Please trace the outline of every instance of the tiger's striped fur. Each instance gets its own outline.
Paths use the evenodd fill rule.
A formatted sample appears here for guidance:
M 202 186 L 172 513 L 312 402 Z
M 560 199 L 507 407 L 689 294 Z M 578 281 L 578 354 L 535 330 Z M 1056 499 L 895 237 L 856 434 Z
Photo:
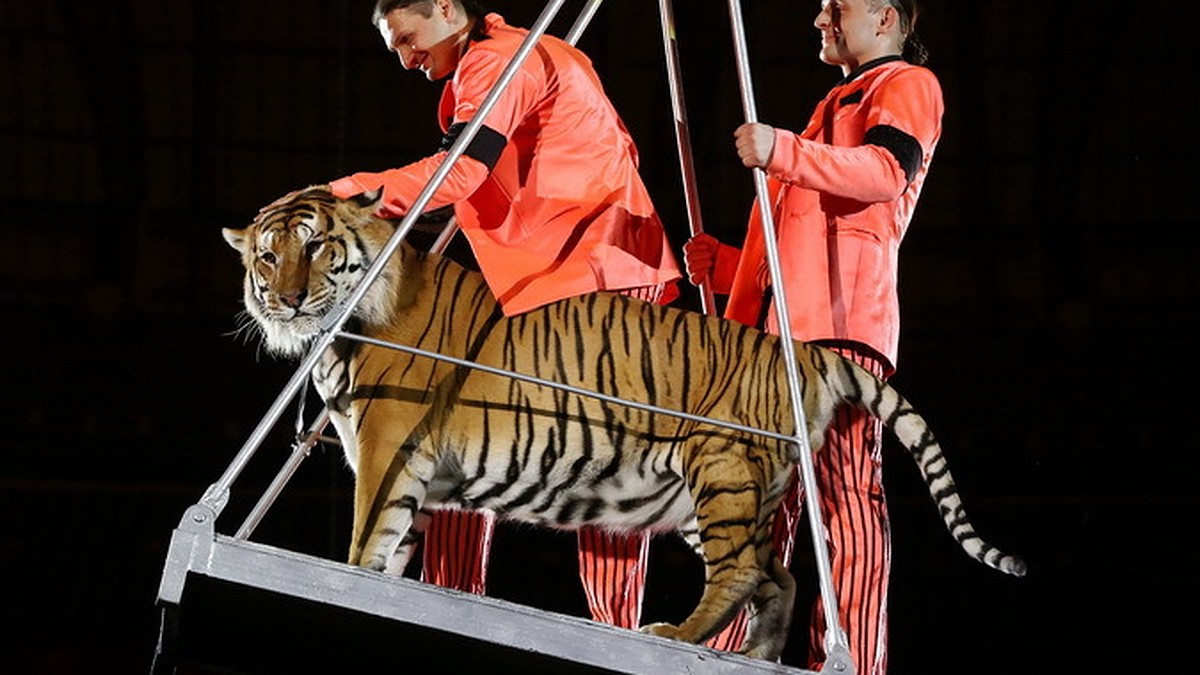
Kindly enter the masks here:
M 406 538 L 421 508 L 491 509 L 505 517 L 565 530 L 587 525 L 619 530 L 686 531 L 706 564 L 706 585 L 696 608 L 678 627 L 659 623 L 643 630 L 699 644 L 721 630 L 747 601 L 754 607 L 745 649 L 752 656 L 775 660 L 783 648 L 792 611 L 794 583 L 772 548 L 772 521 L 793 469 L 787 441 L 650 411 L 366 343 L 338 339 L 312 375 L 329 408 L 356 479 L 351 563 L 377 570 L 403 570 Z M 445 258 L 402 244 L 354 313 L 363 335 L 620 398 L 791 436 L 795 432 L 778 338 L 737 323 L 606 292 L 569 299 L 514 317 L 504 317 L 482 276 Z M 246 267 L 244 303 L 271 352 L 297 357 L 319 333 L 322 318 L 351 293 L 397 226 L 373 215 L 376 194 L 343 201 L 316 187 L 262 213 L 248 229 L 223 231 Z M 893 387 L 825 348 L 796 342 L 809 444 L 818 450 L 835 409 L 844 404 L 860 406 L 881 419 L 911 453 L 951 534 L 971 557 L 1004 572 L 1022 576 L 1025 563 L 983 542 L 968 521 L 944 457 L 924 420 Z

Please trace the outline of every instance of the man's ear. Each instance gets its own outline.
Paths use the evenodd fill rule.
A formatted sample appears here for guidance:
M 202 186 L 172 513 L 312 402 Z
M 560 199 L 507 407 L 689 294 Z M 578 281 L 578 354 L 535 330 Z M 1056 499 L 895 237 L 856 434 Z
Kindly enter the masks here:
M 899 13 L 896 7 L 889 2 L 887 2 L 880 13 L 879 28 L 881 34 L 899 30 L 900 20 Z

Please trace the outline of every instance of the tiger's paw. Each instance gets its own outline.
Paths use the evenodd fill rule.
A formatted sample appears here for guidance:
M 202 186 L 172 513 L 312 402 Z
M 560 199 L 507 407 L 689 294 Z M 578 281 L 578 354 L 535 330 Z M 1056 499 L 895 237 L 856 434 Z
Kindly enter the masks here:
M 675 625 L 663 622 L 644 625 L 638 631 L 648 634 L 673 639 L 679 639 L 679 627 Z
M 381 555 L 374 555 L 362 562 L 361 566 L 369 570 L 379 572 L 385 572 L 387 567 L 387 560 Z
M 755 659 L 772 661 L 776 660 L 781 652 L 784 645 L 776 643 L 779 642 L 773 640 L 754 644 L 747 642 L 739 652 L 741 654 L 750 658 Z

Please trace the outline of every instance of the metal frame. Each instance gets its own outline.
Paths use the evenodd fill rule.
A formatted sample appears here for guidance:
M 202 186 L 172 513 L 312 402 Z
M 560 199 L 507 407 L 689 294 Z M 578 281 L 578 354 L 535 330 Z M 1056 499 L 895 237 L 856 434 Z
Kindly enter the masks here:
M 167 633 L 168 614 L 178 610 L 188 575 L 201 575 L 456 633 L 466 631 L 480 641 L 513 647 L 511 624 L 538 624 L 519 633 L 529 642 L 523 648 L 617 672 L 647 673 L 647 663 L 660 672 L 740 672 L 805 673 L 809 672 L 524 607 L 481 596 L 465 594 L 247 541 L 316 442 L 334 439 L 321 435 L 330 418 L 323 412 L 295 442 L 292 453 L 232 538 L 215 533 L 215 522 L 227 504 L 233 484 L 293 399 L 304 394 L 304 384 L 323 353 L 338 338 L 356 340 L 662 414 L 752 433 L 793 443 L 803 482 L 826 623 L 839 628 L 825 635 L 827 658 L 821 672 L 855 673 L 837 611 L 801 394 L 764 172 L 753 172 L 761 212 L 793 410 L 796 434 L 787 435 L 622 399 L 563 384 L 345 332 L 345 323 L 477 132 L 489 112 L 566 0 L 550 0 L 473 119 L 468 123 L 361 283 L 343 305 L 324 319 L 320 336 L 224 473 L 184 515 L 173 534 L 158 594 Z M 696 187 L 670 0 L 659 0 L 660 18 L 691 235 L 703 232 Z M 728 0 L 746 122 L 757 121 L 739 1 Z M 565 39 L 575 44 L 603 0 L 589 0 Z M 154 672 L 170 668 L 169 635 L 161 637 Z M 441 253 L 458 229 L 452 219 L 432 247 Z M 716 313 L 711 290 L 706 282 L 701 287 L 703 312 Z M 595 649 L 581 649 L 580 634 L 600 630 Z M 615 650 L 613 640 L 630 642 Z M 463 621 L 463 612 L 471 614 L 475 620 Z

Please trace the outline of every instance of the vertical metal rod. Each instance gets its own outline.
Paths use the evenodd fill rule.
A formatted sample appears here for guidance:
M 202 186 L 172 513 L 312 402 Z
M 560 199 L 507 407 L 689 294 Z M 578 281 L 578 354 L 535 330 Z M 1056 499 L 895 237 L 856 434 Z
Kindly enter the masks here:
M 685 200 L 688 208 L 689 231 L 691 237 L 704 233 L 687 119 L 685 99 L 682 88 L 674 17 L 671 0 L 660 0 L 659 5 L 663 40 L 676 134 Z M 705 314 L 716 315 L 716 307 L 710 279 L 706 278 L 699 285 L 701 308 Z
M 475 135 L 487 115 L 566 0 L 551 0 L 525 38 L 522 44 L 474 116 L 448 151 L 447 155 L 418 197 L 362 280 L 349 297 L 323 320 L 321 333 L 299 367 L 219 480 L 208 488 L 200 501 L 218 516 L 227 502 L 231 485 L 245 468 L 254 453 L 281 416 L 286 406 L 302 388 L 306 378 L 347 321 L 351 312 L 361 301 L 369 287 L 380 274 L 415 222 Z
M 564 39 L 573 46 L 576 44 L 601 4 L 602 0 L 589 0 Z M 451 218 L 433 243 L 430 250 L 435 253 L 443 254 L 459 229 L 455 219 Z
M 835 593 L 833 587 L 825 533 L 802 399 L 801 385 L 791 333 L 785 290 L 781 274 L 777 242 L 765 172 L 757 167 L 753 172 L 773 289 L 773 303 L 779 327 L 780 341 L 789 380 L 790 396 L 796 428 L 796 442 L 800 450 L 798 458 L 803 482 L 805 505 L 812 534 L 814 552 L 827 628 L 824 638 L 828 666 L 833 665 L 838 672 L 845 672 L 833 661 L 838 658 L 846 658 L 846 665 L 853 671 L 853 664 L 849 657 L 847 642 L 839 617 Z M 745 118 L 747 124 L 757 121 L 740 0 L 728 0 Z

